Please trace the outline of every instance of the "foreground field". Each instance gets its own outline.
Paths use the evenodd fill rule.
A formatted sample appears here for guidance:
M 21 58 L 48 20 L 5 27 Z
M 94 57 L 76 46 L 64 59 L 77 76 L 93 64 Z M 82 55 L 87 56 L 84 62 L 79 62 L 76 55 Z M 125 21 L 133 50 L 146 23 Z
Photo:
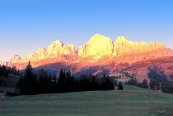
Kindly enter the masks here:
M 86 92 L 66 93 L 54 94 L 42 95 L 26 96 L 10 97 L 4 98 L 0 98 L 0 116 L 173 116 L 173 95 L 153 92 L 147 91 L 148 90 L 137 89 L 133 87 L 128 87 L 128 89 L 121 91 L 100 91 Z

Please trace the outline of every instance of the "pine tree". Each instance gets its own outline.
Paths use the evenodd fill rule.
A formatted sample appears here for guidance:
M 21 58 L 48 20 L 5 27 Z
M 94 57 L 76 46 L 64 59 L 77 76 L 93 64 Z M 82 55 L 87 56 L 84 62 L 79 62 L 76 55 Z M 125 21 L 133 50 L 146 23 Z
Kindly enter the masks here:
M 60 74 L 59 72 L 58 84 L 58 88 L 60 92 L 64 92 L 66 90 L 65 85 L 66 87 L 66 76 L 65 71 L 61 69 Z
M 120 90 L 123 90 L 124 89 L 123 86 L 122 82 L 119 82 L 118 84 L 118 88 L 116 89 Z
M 146 88 L 147 89 L 148 88 L 148 84 L 146 79 L 144 79 L 141 84 L 142 88 Z
M 33 72 L 32 65 L 31 67 L 30 61 L 25 70 L 24 77 L 22 80 L 21 78 L 19 83 L 21 83 L 19 87 L 21 92 L 21 94 L 27 94 L 25 95 L 36 94 L 37 92 L 37 80 L 36 76 Z

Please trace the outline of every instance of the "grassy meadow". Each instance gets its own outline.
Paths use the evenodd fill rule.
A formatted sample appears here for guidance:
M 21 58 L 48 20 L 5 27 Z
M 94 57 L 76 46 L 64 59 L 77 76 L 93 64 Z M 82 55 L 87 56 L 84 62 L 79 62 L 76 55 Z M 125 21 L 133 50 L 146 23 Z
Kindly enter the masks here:
M 130 86 L 126 86 L 124 91 L 95 91 L 81 92 L 67 93 L 49 94 L 45 94 L 29 96 L 24 96 L 10 97 L 0 98 L 0 116 L 173 116 L 173 95 L 169 94 L 159 93 L 146 90 Z

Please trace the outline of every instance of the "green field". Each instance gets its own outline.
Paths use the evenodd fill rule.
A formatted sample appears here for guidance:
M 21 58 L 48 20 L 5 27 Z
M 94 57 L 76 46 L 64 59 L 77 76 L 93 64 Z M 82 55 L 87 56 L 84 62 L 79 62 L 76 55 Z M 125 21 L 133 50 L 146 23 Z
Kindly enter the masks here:
M 68 93 L 52 94 L 48 94 L 28 96 L 20 96 L 14 97 L 0 98 L 0 116 L 173 116 L 173 95 L 170 94 L 158 93 L 132 87 L 128 87 L 128 89 L 121 91 L 102 91 L 80 92 Z

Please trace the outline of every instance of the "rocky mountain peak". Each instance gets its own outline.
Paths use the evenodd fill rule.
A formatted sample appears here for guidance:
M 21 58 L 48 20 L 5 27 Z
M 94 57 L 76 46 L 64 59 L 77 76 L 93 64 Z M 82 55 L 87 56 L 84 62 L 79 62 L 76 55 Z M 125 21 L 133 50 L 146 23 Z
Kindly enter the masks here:
M 56 54 L 54 55 L 59 54 L 60 54 L 61 51 L 59 51 L 63 48 L 63 44 L 64 45 L 61 41 L 57 40 L 55 41 L 49 46 L 47 50 L 49 54 Z
M 79 47 L 78 51 L 78 55 L 81 56 L 99 56 L 110 55 L 112 54 L 113 46 L 113 41 L 109 38 L 105 36 L 98 34 L 94 34 L 96 35 L 92 36 L 90 40 L 85 44 L 80 47 Z
M 47 50 L 44 48 L 39 48 L 37 52 L 37 56 L 36 54 L 37 59 L 41 60 L 46 58 L 47 54 Z
M 91 37 L 91 39 L 87 42 L 90 43 L 96 43 L 103 44 L 105 42 L 112 42 L 112 40 L 110 38 L 100 34 L 95 34 L 95 35 Z
M 3 63 L 0 59 L 0 65 L 3 65 Z
M 130 41 L 124 36 L 119 36 L 115 42 L 116 45 L 123 45 L 124 43 L 128 43 Z
M 14 64 L 17 63 L 19 63 L 20 62 L 22 58 L 18 55 L 14 55 L 14 56 L 11 60 L 10 62 Z
M 54 41 L 50 46 L 56 46 L 54 47 L 59 46 L 63 46 L 63 45 L 62 41 L 58 40 Z

